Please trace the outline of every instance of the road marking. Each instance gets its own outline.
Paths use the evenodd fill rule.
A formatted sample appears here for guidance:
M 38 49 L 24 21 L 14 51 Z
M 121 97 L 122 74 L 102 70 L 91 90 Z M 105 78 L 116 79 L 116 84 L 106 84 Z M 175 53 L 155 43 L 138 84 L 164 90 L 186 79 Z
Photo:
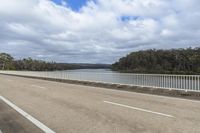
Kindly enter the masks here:
M 116 91 L 124 93 L 132 93 L 141 95 L 145 96 L 158 97 L 168 99 L 174 100 L 187 101 L 195 103 L 200 103 L 200 101 L 198 100 L 186 99 L 178 97 L 163 96 L 161 95 L 151 94 L 147 94 L 146 92 L 146 94 L 138 92 L 130 91 L 123 90 L 111 89 L 99 87 L 102 89 L 112 91 Z M 117 85 L 115 84 L 117 83 L 102 82 L 96 82 L 98 83 L 102 83 L 109 84 L 113 85 L 111 84 Z M 116 84 L 118 85 L 124 85 L 133 86 L 134 88 L 134 85 L 129 84 Z M 85 80 L 85 81 L 90 82 L 92 81 Z M 79 80 L 77 81 L 81 81 L 83 80 Z M 162 88 L 165 90 L 168 90 L 166 89 Z M 170 90 L 174 90 L 172 89 L 170 88 Z M 186 92 L 189 90 L 185 90 Z M 141 87 L 143 86 L 138 86 Z M 150 86 L 149 88 L 151 88 Z
M 146 94 L 132 91 L 120 90 L 112 89 L 102 88 L 100 89 L 105 90 L 113 92 L 119 92 L 129 94 L 138 95 L 152 97 L 158 98 L 162 98 L 172 100 L 186 101 L 187 102 L 200 103 L 200 101 L 198 100 L 194 100 L 186 99 L 175 97 L 165 96 L 153 94 Z M 98 87 L 97 89 L 99 89 Z
M 165 96 L 153 94 L 145 94 L 143 93 L 130 91 L 122 90 L 109 89 L 100 87 L 96 88 L 98 87 L 93 87 L 98 89 L 101 88 L 103 90 L 119 92 L 133 94 L 144 96 L 152 97 L 161 98 L 172 100 L 186 101 L 187 102 L 200 103 L 200 101 L 198 100 L 194 100 L 181 98 L 175 97 Z M 47 82 L 51 82 L 53 81 L 49 81 Z M 99 83 L 103 83 L 105 82 L 101 82 Z M 83 80 L 78 80 L 81 81 Z M 87 81 L 86 79 L 85 81 Z M 90 82 L 89 80 L 88 82 Z M 105 83 L 107 83 L 106 81 Z M 112 84 L 111 82 L 110 84 Z M 121 85 L 123 85 L 122 83 Z
M 35 85 L 30 85 L 33 87 L 44 89 L 46 89 L 46 88 L 41 86 Z
M 140 108 L 136 107 L 134 107 L 122 104 L 108 101 L 104 101 L 102 102 L 106 103 L 119 106 L 128 108 L 140 111 L 148 113 L 150 113 L 162 116 L 173 118 L 176 118 L 174 116 L 162 113 L 153 111 Z
M 4 133 L 1 131 L 0 129 L 0 133 Z
M 23 116 L 30 121 L 39 128 L 46 133 L 56 133 L 54 131 L 49 128 L 39 121 L 24 111 L 8 100 L 6 99 L 2 96 L 0 96 L 1 101 L 2 100 L 11 107 Z
M 14 80 L 8 79 L 7 80 L 8 82 L 12 82 Z M 0 131 L 0 133 L 1 133 L 1 132 Z

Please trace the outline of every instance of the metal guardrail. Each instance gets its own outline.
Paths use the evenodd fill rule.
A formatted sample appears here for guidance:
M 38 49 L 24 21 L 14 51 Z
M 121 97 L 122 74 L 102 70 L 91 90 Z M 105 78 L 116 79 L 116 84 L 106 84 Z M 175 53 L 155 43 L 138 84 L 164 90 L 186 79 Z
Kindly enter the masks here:
M 47 78 L 62 79 L 77 80 L 95 82 L 108 83 L 115 84 L 119 84 L 135 86 L 147 87 L 160 88 L 167 89 L 182 90 L 189 91 L 200 92 L 200 75 L 180 75 L 160 74 L 138 74 L 118 73 L 108 73 L 78 72 L 68 72 L 64 71 L 44 72 L 40 72 L 20 71 L 0 71 L 0 73 L 4 74 L 8 74 L 24 76 L 40 77 Z

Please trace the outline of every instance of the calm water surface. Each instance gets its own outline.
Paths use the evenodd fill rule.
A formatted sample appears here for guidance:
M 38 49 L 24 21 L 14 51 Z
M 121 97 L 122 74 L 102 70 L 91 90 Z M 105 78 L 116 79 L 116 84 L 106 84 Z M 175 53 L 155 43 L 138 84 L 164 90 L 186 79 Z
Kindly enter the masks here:
M 51 73 L 53 74 L 54 72 L 55 76 L 57 76 L 65 78 L 79 80 L 83 80 L 99 82 L 117 83 L 124 84 L 132 84 L 134 79 L 133 78 L 132 74 L 130 74 L 126 73 L 126 74 L 113 71 L 109 69 L 78 69 L 74 70 L 70 70 L 60 71 L 55 71 Z
M 151 86 L 161 87 L 168 88 L 175 88 L 188 89 L 192 88 L 195 90 L 200 90 L 199 86 L 200 82 L 200 80 L 197 78 L 194 80 L 187 78 L 189 77 L 179 76 L 172 76 L 174 77 L 168 76 L 158 75 L 150 74 L 144 75 L 140 74 L 124 73 L 120 73 L 116 71 L 113 71 L 109 69 L 79 69 L 75 70 L 57 71 L 52 72 L 52 76 L 53 75 L 56 77 L 61 77 L 65 79 L 80 80 L 88 81 L 101 82 L 109 83 L 124 84 L 134 85 Z

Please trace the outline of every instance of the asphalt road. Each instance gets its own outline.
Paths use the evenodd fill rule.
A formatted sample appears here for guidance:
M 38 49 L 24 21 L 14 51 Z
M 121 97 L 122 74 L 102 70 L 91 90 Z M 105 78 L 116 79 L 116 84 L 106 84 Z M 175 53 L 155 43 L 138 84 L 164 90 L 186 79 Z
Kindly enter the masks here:
M 200 101 L 196 101 L 173 98 L 128 92 L 102 88 L 77 85 L 62 83 L 41 80 L 10 76 L 0 75 L 0 95 L 8 100 L 32 116 L 52 130 L 58 133 L 200 133 Z M 17 133 L 17 126 L 10 126 L 10 130 L 2 128 L 2 124 L 3 122 L 5 127 L 5 116 L 2 110 L 11 107 L 6 106 L 4 102 L 0 99 L 0 130 L 4 133 L 12 133 L 13 130 Z M 21 117 L 17 125 L 26 128 L 24 132 L 41 132 L 39 128 L 35 128 L 33 123 Z M 8 119 L 14 119 L 13 115 L 17 113 L 13 109 L 11 113 L 6 113 Z
M 14 132 L 23 133 L 34 133 L 36 132 L 41 133 L 43 132 L 39 129 L 29 121 L 14 110 L 1 100 L 0 101 L 0 131 L 1 129 L 0 133 L 4 131 L 6 133 L 16 133 Z

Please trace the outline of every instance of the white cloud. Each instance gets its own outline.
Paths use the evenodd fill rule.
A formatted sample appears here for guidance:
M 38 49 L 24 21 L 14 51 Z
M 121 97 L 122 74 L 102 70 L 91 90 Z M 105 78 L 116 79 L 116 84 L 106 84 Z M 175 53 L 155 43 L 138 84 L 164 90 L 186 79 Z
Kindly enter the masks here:
M 62 5 L 57 5 L 49 0 L 22 0 L 18 1 L 8 0 L 0 0 L 0 52 L 7 52 L 19 58 L 29 56 L 36 58 L 64 62 L 72 62 L 111 63 L 115 61 L 120 57 L 132 51 L 151 48 L 170 48 L 196 46 L 200 46 L 200 23 L 198 23 L 200 19 L 200 4 L 199 0 L 104 0 L 88 1 L 88 3 L 77 12 L 73 11 L 63 0 Z M 127 19 L 123 22 L 123 17 Z

